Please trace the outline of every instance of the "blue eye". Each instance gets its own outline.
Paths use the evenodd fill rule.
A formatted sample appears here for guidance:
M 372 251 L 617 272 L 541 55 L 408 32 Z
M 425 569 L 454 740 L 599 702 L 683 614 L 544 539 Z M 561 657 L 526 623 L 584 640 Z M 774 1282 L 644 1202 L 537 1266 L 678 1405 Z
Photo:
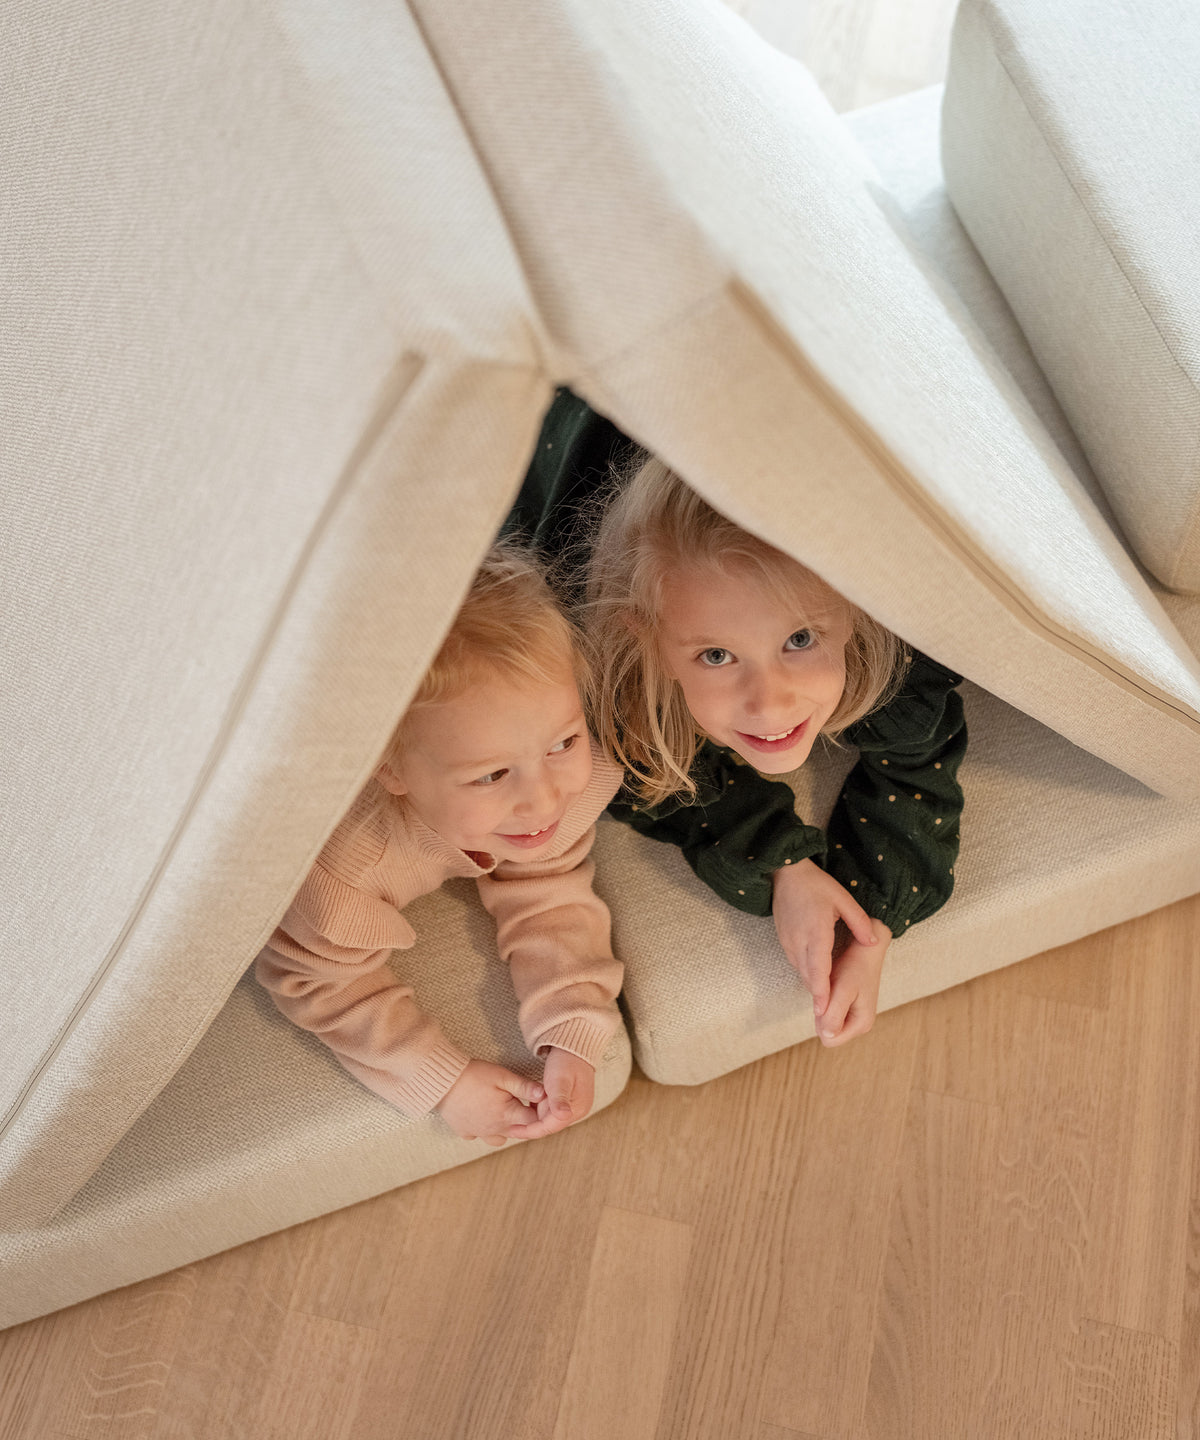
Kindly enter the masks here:
M 702 652 L 699 658 L 704 665 L 715 668 L 725 665 L 732 658 L 730 652 L 720 647 L 712 647 Z
M 796 650 L 805 650 L 811 647 L 815 642 L 815 637 L 810 629 L 802 629 L 792 633 L 785 645 L 785 649 Z

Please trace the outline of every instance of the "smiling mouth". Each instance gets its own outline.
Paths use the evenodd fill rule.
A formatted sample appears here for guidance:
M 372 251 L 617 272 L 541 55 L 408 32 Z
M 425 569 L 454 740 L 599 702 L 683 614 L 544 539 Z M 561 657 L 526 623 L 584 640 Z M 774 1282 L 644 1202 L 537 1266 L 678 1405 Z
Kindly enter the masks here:
M 758 734 L 747 732 L 737 732 L 742 739 L 753 748 L 763 751 L 780 751 L 788 749 L 800 739 L 806 730 L 809 721 L 805 720 L 788 730 L 771 734 Z
M 548 841 L 556 831 L 560 820 L 556 820 L 549 825 L 538 830 L 530 832 L 497 832 L 502 839 L 519 846 L 528 847 L 535 847 Z

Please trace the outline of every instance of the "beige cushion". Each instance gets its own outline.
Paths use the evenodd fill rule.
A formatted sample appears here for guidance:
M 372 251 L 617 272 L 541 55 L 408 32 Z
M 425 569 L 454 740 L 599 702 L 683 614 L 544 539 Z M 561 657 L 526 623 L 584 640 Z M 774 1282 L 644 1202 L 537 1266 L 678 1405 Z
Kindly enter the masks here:
M 0 57 L 6 199 L 3 231 L 6 358 L 0 404 L 6 463 L 1 730 L 5 738 L 0 855 L 5 1003 L 0 1009 L 0 1211 L 10 1224 L 35 1223 L 66 1201 L 168 1079 L 211 1022 L 375 760 L 514 493 L 551 389 L 540 367 L 536 318 L 501 217 L 416 28 L 403 7 L 380 8 L 376 26 L 337 26 L 323 7 L 132 2 L 116 8 L 72 0 L 45 10 L 29 5 Z M 364 54 L 383 49 L 389 65 L 364 84 Z
M 410 1121 L 349 1077 L 319 1040 L 284 1020 L 252 975 L 247 975 L 182 1068 L 66 1209 L 41 1226 L 0 1235 L 0 1328 L 177 1266 L 491 1152 L 484 1143 L 459 1140 L 437 1116 Z M 541 1068 L 523 1047 L 509 975 L 496 954 L 494 923 L 482 908 L 472 881 L 454 881 L 410 908 L 422 941 L 393 960 L 426 1007 L 441 1018 L 451 1038 L 471 1054 L 535 1075 Z M 596 1110 L 609 1104 L 624 1088 L 630 1069 L 629 1041 L 621 1028 L 598 1069 Z
M 1200 891 L 1200 802 L 1166 800 L 978 688 L 964 685 L 970 743 L 961 774 L 966 798 L 955 893 L 948 906 L 893 945 L 885 967 L 880 1004 L 890 1008 Z M 665 1083 L 696 1084 L 813 1035 L 811 1005 L 778 947 L 772 923 L 732 911 L 696 880 L 677 851 L 613 824 L 602 825 L 598 847 L 602 888 L 615 899 L 615 938 L 626 967 L 626 1000 L 638 1062 L 648 1075 Z M 1010 311 L 955 217 L 945 193 L 938 155 L 939 89 L 848 115 L 844 121 L 871 157 L 890 196 L 892 216 L 1016 407 L 1029 405 L 1074 458 L 1087 485 L 1095 483 Z M 819 823 L 829 813 L 853 753 L 828 750 L 792 777 L 802 815 Z M 1165 595 L 1177 623 L 1200 653 L 1200 598 Z
M 1111 0 L 963 0 L 956 22 L 946 96 L 943 145 L 948 189 L 956 208 L 1009 302 L 1142 560 L 1165 585 L 1200 592 L 1200 271 L 1195 250 L 1200 228 L 1200 154 L 1196 146 L 1200 29 L 1192 0 L 1157 0 L 1147 7 Z
M 903 1004 L 1200 891 L 1200 803 L 1167 800 L 975 687 L 964 688 L 971 745 L 961 773 L 966 799 L 955 893 L 945 908 L 892 944 L 884 969 L 880 1008 Z M 637 1062 L 650 1078 L 669 1084 L 697 1084 L 814 1035 L 811 1003 L 778 945 L 772 921 L 735 912 L 695 878 L 678 851 L 610 822 L 601 826 L 597 850 L 601 889 L 614 905 L 615 944 L 626 965 L 625 999 Z M 824 822 L 852 755 L 832 753 L 794 776 L 804 818 Z
M 802 68 L 768 47 L 717 0 L 530 0 L 519 7 L 480 6 L 469 0 L 412 0 L 504 206 L 564 374 L 602 411 L 666 458 L 723 510 L 804 560 L 907 639 L 1146 783 L 1178 795 L 1200 795 L 1200 668 L 1036 416 L 1015 411 L 881 206 L 876 176 Z

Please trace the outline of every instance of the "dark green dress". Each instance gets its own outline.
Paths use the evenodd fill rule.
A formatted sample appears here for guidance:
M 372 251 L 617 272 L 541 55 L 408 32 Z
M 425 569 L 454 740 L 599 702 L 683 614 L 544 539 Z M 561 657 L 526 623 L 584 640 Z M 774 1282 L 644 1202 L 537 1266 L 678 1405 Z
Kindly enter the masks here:
M 810 857 L 844 885 L 872 918 L 880 919 L 896 935 L 940 909 L 953 889 L 963 797 L 956 775 L 967 744 L 958 675 L 916 651 L 901 690 L 889 703 L 848 728 L 842 737 L 860 751 L 824 832 L 795 816 L 795 794 L 787 784 L 761 775 L 730 750 L 704 742 L 691 772 L 699 790 L 695 800 L 647 807 L 626 789 L 609 806 L 610 813 L 645 835 L 678 845 L 696 874 L 729 904 L 755 915 L 771 914 L 773 871 Z M 566 554 L 579 561 L 596 495 L 639 454 L 631 441 L 568 390 L 560 389 L 545 419 L 535 456 L 503 532 L 528 539 L 553 566 Z M 564 586 L 571 599 L 578 598 L 578 582 Z

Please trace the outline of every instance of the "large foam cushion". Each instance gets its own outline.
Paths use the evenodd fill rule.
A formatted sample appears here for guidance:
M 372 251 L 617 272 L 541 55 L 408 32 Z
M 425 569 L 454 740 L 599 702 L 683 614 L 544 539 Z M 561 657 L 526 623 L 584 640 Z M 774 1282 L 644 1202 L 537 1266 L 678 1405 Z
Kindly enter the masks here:
M 412 1121 L 368 1091 L 341 1068 L 323 1042 L 286 1021 L 250 973 L 242 981 L 185 1064 L 82 1189 L 57 1216 L 37 1227 L 0 1232 L 0 1328 L 180 1265 L 466 1161 L 496 1153 L 481 1141 L 461 1141 L 436 1114 Z M 471 1054 L 534 1076 L 541 1072 L 522 1042 L 511 980 L 496 951 L 494 922 L 482 907 L 473 881 L 452 881 L 440 892 L 415 902 L 409 912 L 419 936 L 416 948 L 396 954 L 393 963 L 427 1008 L 441 1018 L 451 1039 Z M 595 1110 L 608 1105 L 624 1088 L 630 1069 L 629 1041 L 622 1027 L 597 1068 Z
M 1200 668 L 1037 416 L 995 382 L 990 362 L 958 327 L 882 203 L 878 178 L 801 67 L 764 44 L 717 0 L 535 0 L 481 7 L 466 0 L 412 0 L 498 193 L 566 376 L 595 406 L 669 461 L 725 512 L 799 557 L 912 642 L 1146 783 L 1179 795 L 1200 794 Z
M 905 1003 L 1200 890 L 1200 802 L 1165 799 L 969 683 L 964 687 L 970 743 L 961 773 L 965 802 L 955 893 L 944 909 L 897 940 L 889 953 L 879 999 L 883 1008 Z M 693 876 L 678 851 L 612 823 L 601 827 L 598 852 L 603 887 L 615 900 L 615 938 L 626 964 L 626 1001 L 638 1062 L 649 1076 L 665 1083 L 696 1084 L 814 1035 L 811 1003 L 783 957 L 771 922 L 742 915 L 721 902 Z M 938 155 L 940 87 L 845 117 L 845 123 L 878 168 L 895 220 L 1015 406 L 1031 405 L 1080 468 L 1082 483 L 1094 486 L 1085 461 L 1004 300 L 954 214 L 945 192 Z M 820 750 L 792 779 L 804 817 L 821 824 L 831 808 L 853 753 Z M 1169 595 L 1178 623 L 1200 648 L 1200 599 Z
M 402 6 L 342 25 L 328 6 L 66 2 L 25 8 L 0 57 L 5 211 L 0 427 L 4 434 L 3 645 L 0 885 L 5 1003 L 0 1009 L 0 1211 L 7 1226 L 36 1222 L 68 1199 L 173 1073 L 217 1013 L 370 768 L 444 630 L 515 489 L 551 390 L 541 368 L 536 317 L 500 216 L 418 32 Z
M 1165 585 L 1200 592 L 1200 268 L 1195 251 L 1200 228 L 1200 152 L 1196 140 L 1200 29 L 1191 0 L 1158 0 L 1146 7 L 1110 0 L 964 0 L 956 18 L 945 104 L 943 142 L 947 187 L 958 212 L 1009 302 L 1143 562 Z

